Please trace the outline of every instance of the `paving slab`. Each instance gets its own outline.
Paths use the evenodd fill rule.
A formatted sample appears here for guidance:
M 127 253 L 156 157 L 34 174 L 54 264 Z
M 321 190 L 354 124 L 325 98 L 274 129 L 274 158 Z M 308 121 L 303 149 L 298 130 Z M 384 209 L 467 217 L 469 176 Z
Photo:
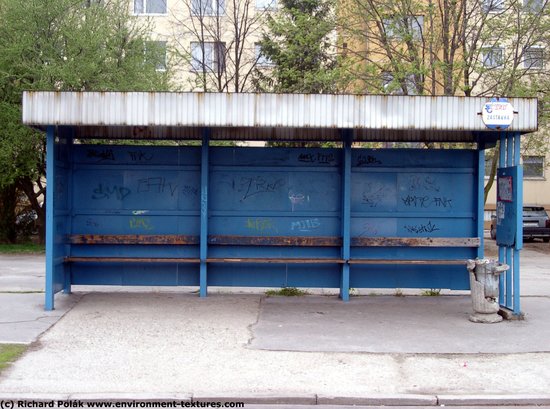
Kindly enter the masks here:
M 28 344 L 34 341 L 54 324 L 78 302 L 83 294 L 76 294 L 68 296 L 59 294 L 56 298 L 56 309 L 53 311 L 44 311 L 44 293 L 0 293 L 0 343 L 17 343 Z
M 32 349 L 0 376 L 0 393 L 116 394 L 120 393 L 185 394 L 205 398 L 246 396 L 253 402 L 255 396 L 270 398 L 303 397 L 309 402 L 312 395 L 336 397 L 344 404 L 344 398 L 361 405 L 369 396 L 420 395 L 460 395 L 465 393 L 483 395 L 541 395 L 550 391 L 550 353 L 492 354 L 443 354 L 277 351 L 252 349 L 250 344 L 253 340 L 253 328 L 258 319 L 264 297 L 257 295 L 215 294 L 203 299 L 194 294 L 160 293 L 91 293 L 85 295 L 75 307 L 42 336 Z M 318 297 L 328 304 L 345 304 L 329 297 Z M 393 335 L 406 345 L 408 341 L 399 331 Z M 292 339 L 296 334 L 289 328 L 285 335 Z M 446 302 L 446 297 L 436 297 L 438 302 Z M 435 306 L 423 310 L 431 313 Z
M 527 318 L 522 321 L 507 321 L 495 324 L 478 324 L 470 322 L 468 318 L 472 310 L 470 296 L 416 296 L 408 297 L 386 296 L 370 296 L 352 297 L 349 303 L 344 303 L 336 297 L 307 296 L 303 297 L 267 297 L 262 304 L 258 323 L 252 328 L 254 337 L 251 343 L 252 348 L 268 350 L 293 351 L 389 353 L 438 353 L 453 354 L 550 352 L 550 326 L 547 321 L 550 308 L 550 298 L 545 297 L 522 299 Z

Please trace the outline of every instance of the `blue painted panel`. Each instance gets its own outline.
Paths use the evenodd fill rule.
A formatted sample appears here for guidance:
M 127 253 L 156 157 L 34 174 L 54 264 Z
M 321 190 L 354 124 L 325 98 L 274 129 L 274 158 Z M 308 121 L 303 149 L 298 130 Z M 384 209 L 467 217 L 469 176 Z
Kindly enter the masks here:
M 208 234 L 260 236 L 342 236 L 342 153 L 340 149 L 274 148 L 224 148 L 211 147 L 209 151 Z M 66 169 L 75 168 L 71 191 L 62 202 L 72 203 L 72 217 L 59 230 L 82 234 L 200 234 L 200 148 L 178 147 L 74 146 L 73 163 L 62 164 Z M 440 150 L 381 150 L 353 149 L 351 157 L 351 236 L 359 237 L 475 237 L 477 233 L 477 152 Z M 207 285 L 336 287 L 340 286 L 341 265 L 223 264 L 215 263 L 208 266 Z M 73 284 L 169 285 L 199 285 L 199 265 L 167 264 L 90 264 L 76 263 L 73 267 Z M 452 266 L 354 266 L 351 270 L 351 287 L 422 287 L 468 289 L 466 268 Z M 311 257 L 340 258 L 340 248 L 231 246 L 209 245 L 207 257 Z M 151 246 L 97 245 L 93 246 L 72 246 L 70 254 L 85 256 L 198 257 L 198 246 Z M 350 257 L 395 258 L 475 258 L 476 248 L 352 248 Z
M 139 167 L 157 165 L 191 165 L 198 166 L 200 163 L 200 148 L 196 147 L 175 147 L 127 146 L 105 145 L 75 145 L 73 156 L 74 164 L 84 164 L 105 166 L 114 165 L 131 165 Z
M 163 264 L 137 264 L 127 265 L 103 263 L 75 263 L 72 274 L 73 278 L 73 284 L 78 285 L 118 285 L 155 286 L 159 285 L 172 286 L 199 286 L 198 265 L 180 264 L 169 263 Z
M 435 288 L 461 290 L 469 290 L 469 280 L 468 273 L 465 266 L 422 266 L 422 268 L 412 265 L 352 265 L 350 275 L 350 286 L 353 288 Z
M 211 159 L 211 164 L 218 166 L 229 166 L 274 167 L 289 166 L 303 168 L 321 167 L 322 168 L 339 167 L 341 164 L 341 151 L 337 149 L 295 148 L 270 148 L 267 150 L 264 148 L 251 148 L 240 147 L 236 148 L 216 148 L 212 150 Z

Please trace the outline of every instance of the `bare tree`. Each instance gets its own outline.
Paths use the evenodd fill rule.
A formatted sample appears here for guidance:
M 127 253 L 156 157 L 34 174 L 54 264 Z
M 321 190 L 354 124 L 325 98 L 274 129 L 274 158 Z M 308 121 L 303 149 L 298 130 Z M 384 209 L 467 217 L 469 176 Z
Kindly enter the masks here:
M 190 72 L 190 86 L 192 90 L 227 92 L 244 92 L 252 90 L 251 77 L 258 59 L 254 43 L 259 37 L 264 17 L 269 10 L 265 8 L 256 8 L 256 0 L 180 0 L 174 11 L 173 37 L 177 40 L 176 51 L 181 62 L 180 70 Z

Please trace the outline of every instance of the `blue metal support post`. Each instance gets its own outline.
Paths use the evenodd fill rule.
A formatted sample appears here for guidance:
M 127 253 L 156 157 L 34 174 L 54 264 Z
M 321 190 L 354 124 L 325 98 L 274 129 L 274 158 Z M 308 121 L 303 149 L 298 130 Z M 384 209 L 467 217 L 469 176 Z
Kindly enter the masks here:
M 477 258 L 484 258 L 484 202 L 485 204 L 484 195 L 485 171 L 485 144 L 480 144 L 478 147 L 478 193 L 477 216 L 477 236 L 480 240 L 480 244 L 477 251 Z
M 72 290 L 72 282 L 71 277 L 72 267 L 72 263 L 65 264 L 64 279 L 63 290 L 64 294 L 71 294 Z M 69 194 L 67 199 L 68 201 L 68 208 L 70 212 L 68 219 L 68 229 L 67 233 L 70 234 L 72 231 L 72 223 L 73 219 L 72 215 L 73 203 L 73 195 Z M 72 150 L 74 139 L 74 128 L 71 128 L 70 134 L 68 136 L 66 140 L 67 149 L 69 150 L 69 158 L 71 158 Z M 68 186 L 70 186 L 72 190 L 73 183 L 74 165 L 70 162 L 70 171 L 68 174 Z M 64 254 L 69 254 L 67 249 L 66 253 Z M 68 249 L 69 245 L 66 245 Z M 71 162 L 73 161 L 69 159 Z
M 200 292 L 199 290 L 200 297 L 207 297 L 207 260 L 206 262 L 208 251 L 208 189 L 209 155 L 209 143 L 210 129 L 205 128 L 203 132 L 201 151 L 201 202 L 200 225 Z
M 520 133 L 516 133 L 509 138 L 514 141 L 514 165 L 518 167 L 517 196 L 516 211 L 517 217 L 516 236 L 516 240 L 513 252 L 513 312 L 516 316 L 521 313 L 520 304 L 520 251 L 523 246 L 523 169 L 520 163 Z
M 502 132 L 500 136 L 499 149 L 499 162 L 498 167 L 502 168 L 506 167 L 506 138 Z M 500 274 L 499 287 L 499 304 L 504 306 L 505 300 L 505 295 L 506 289 L 504 279 L 506 273 Z M 498 258 L 500 263 L 507 263 L 505 248 L 502 246 L 498 246 Z
M 48 125 L 46 135 L 46 173 L 48 185 L 46 192 L 46 274 L 45 297 L 45 310 L 50 311 L 54 309 L 54 294 L 55 296 L 54 285 L 55 262 L 54 247 L 55 234 L 54 227 L 54 212 L 55 206 L 54 202 L 55 198 L 55 163 L 56 159 L 55 148 L 55 128 Z
M 344 262 L 342 265 L 342 271 L 340 289 L 340 298 L 344 301 L 349 301 L 350 273 L 350 266 L 348 262 L 350 258 L 351 234 L 351 157 L 352 131 L 347 129 L 342 132 L 343 140 L 342 182 L 342 220 L 341 224 L 342 228 L 342 248 L 341 255 Z
M 513 265 L 512 260 L 512 248 L 507 246 L 505 249 L 507 262 L 511 267 L 506 271 L 506 288 L 505 307 L 512 309 L 513 306 L 512 291 Z M 513 167 L 513 138 L 506 134 L 506 167 Z

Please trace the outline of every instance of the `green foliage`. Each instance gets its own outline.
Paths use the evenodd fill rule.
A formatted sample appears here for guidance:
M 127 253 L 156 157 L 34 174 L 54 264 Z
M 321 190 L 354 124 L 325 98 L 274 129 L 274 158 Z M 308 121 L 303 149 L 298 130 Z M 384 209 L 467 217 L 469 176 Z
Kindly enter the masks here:
M 0 96 L 0 190 L 14 184 L 26 194 L 29 202 L 38 215 L 38 224 L 43 232 L 44 212 L 38 196 L 44 192 L 40 180 L 45 174 L 45 152 L 44 135 L 21 124 L 21 99 L 23 90 L 38 91 L 45 90 L 52 91 L 148 91 L 169 89 L 169 71 L 157 71 L 157 65 L 165 51 L 147 40 L 151 28 L 147 21 L 134 19 L 129 14 L 127 0 L 110 0 L 90 3 L 80 0 L 0 0 Z M 34 192 L 37 184 L 40 192 Z
M 40 254 L 44 253 L 45 249 L 43 245 L 31 243 L 24 243 L 20 244 L 0 244 L 0 254 Z
M 308 294 L 307 291 L 302 290 L 294 287 L 284 287 L 279 290 L 269 290 L 264 293 L 268 296 L 285 296 L 289 297 L 294 296 L 303 296 Z
M 12 363 L 24 353 L 27 347 L 25 345 L 15 344 L 0 344 L 0 372 L 7 367 Z
M 421 295 L 424 296 L 439 296 L 441 292 L 441 289 L 427 289 L 423 291 L 422 291 Z
M 260 42 L 262 54 L 274 64 L 267 70 L 257 69 L 255 83 L 257 90 L 292 93 L 335 93 L 341 88 L 344 81 L 343 58 L 338 56 L 330 38 L 335 33 L 336 24 L 333 12 L 334 7 L 333 0 L 282 0 L 280 10 L 275 14 L 267 17 L 267 31 Z

